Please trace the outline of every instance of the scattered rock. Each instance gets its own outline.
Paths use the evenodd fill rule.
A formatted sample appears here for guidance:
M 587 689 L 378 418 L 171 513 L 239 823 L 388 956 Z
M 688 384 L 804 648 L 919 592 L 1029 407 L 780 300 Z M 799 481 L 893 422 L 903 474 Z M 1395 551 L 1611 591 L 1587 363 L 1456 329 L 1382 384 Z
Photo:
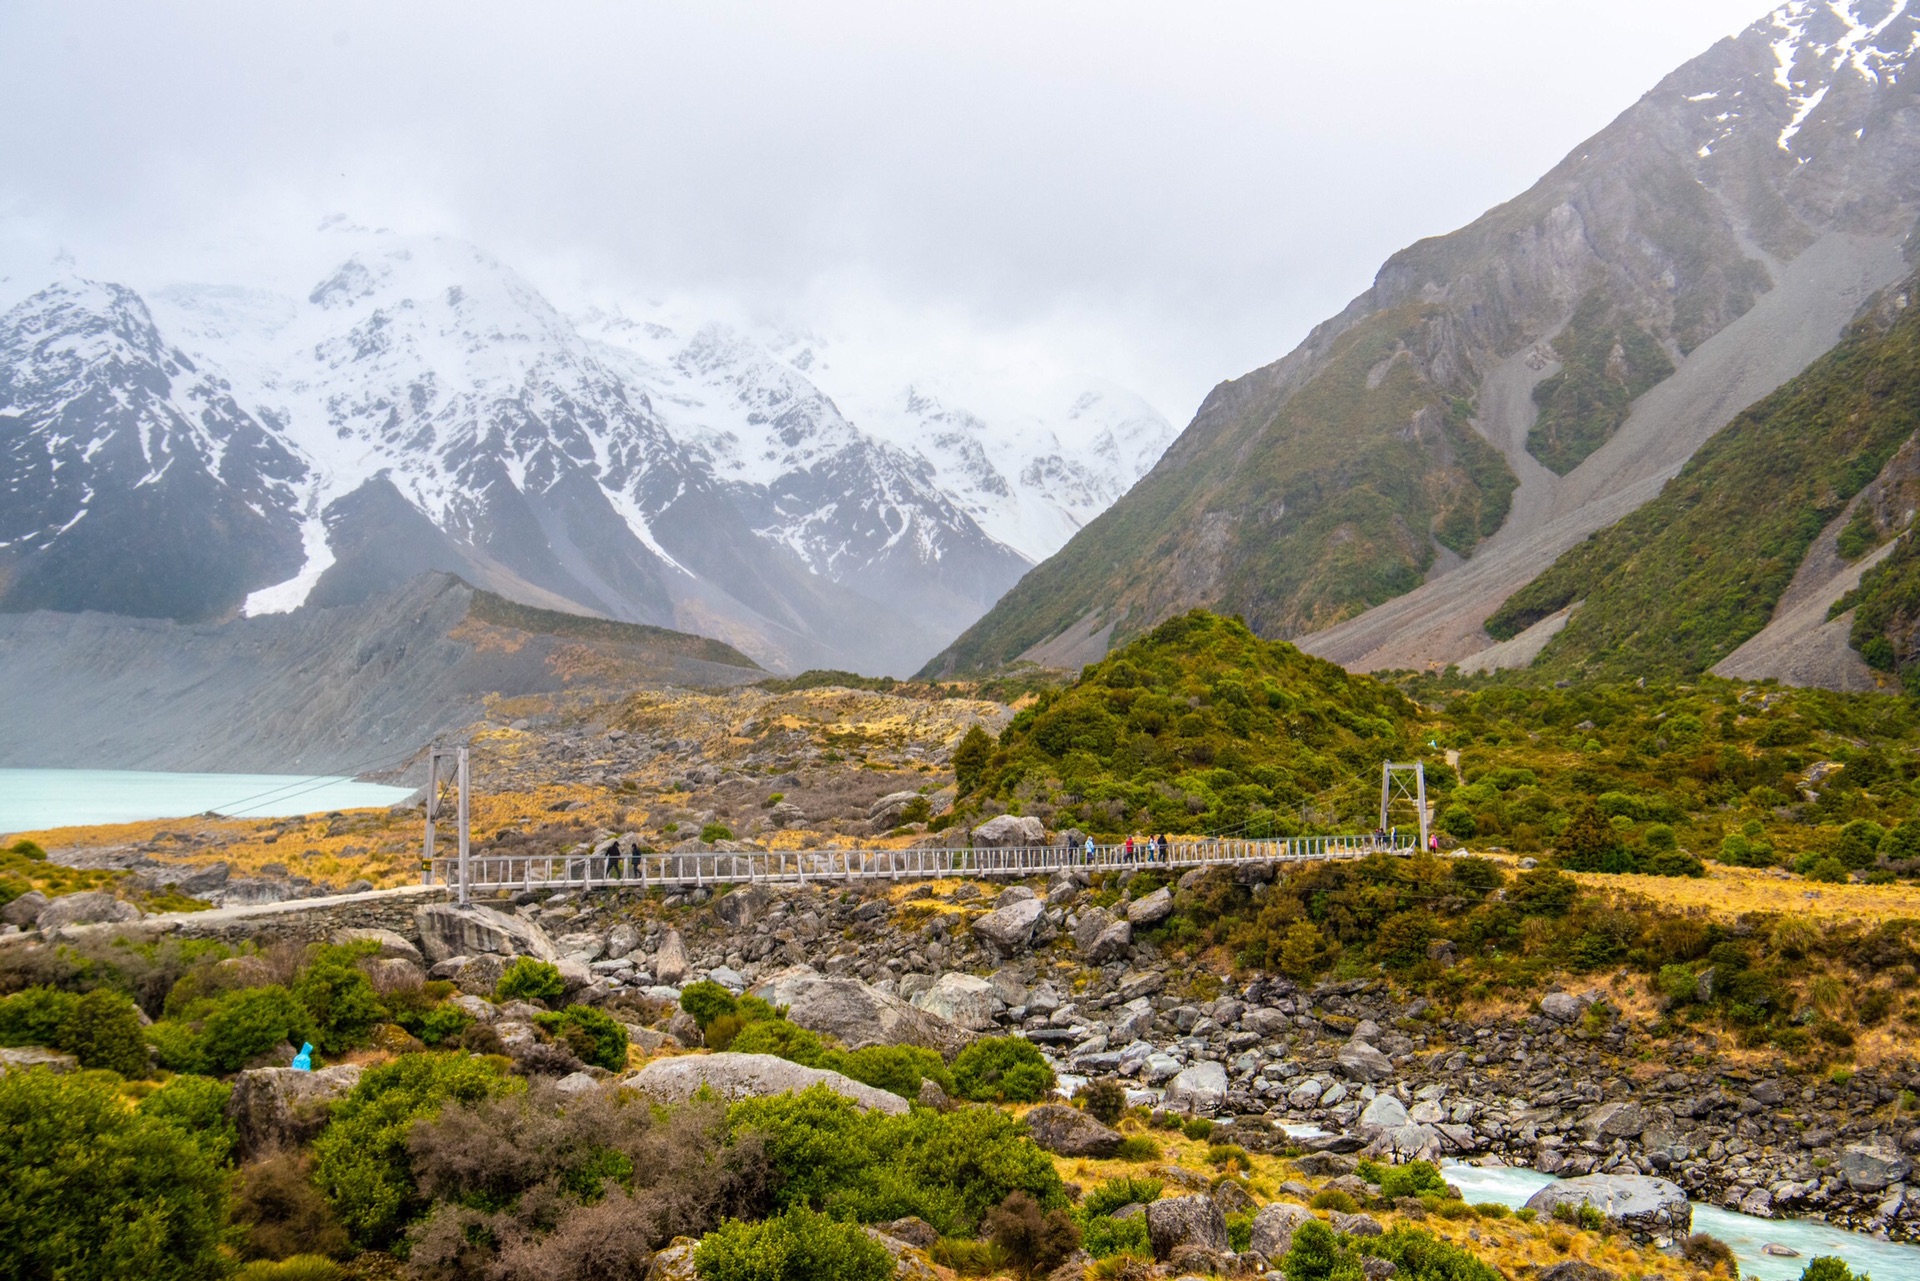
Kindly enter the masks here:
M 42 911 L 47 907 L 51 900 L 39 890 L 30 890 L 0 908 L 0 921 L 25 929 L 33 927 Z
M 1147 1205 L 1145 1211 L 1150 1239 L 1155 1256 L 1162 1259 L 1169 1258 L 1177 1247 L 1193 1245 L 1212 1251 L 1223 1251 L 1229 1248 L 1225 1216 L 1210 1196 L 1203 1194 L 1157 1200 Z
M 865 1109 L 900 1115 L 910 1111 L 906 1099 L 858 1082 L 836 1072 L 804 1067 L 773 1055 L 718 1053 L 706 1055 L 692 1055 L 656 1060 L 624 1079 L 625 1086 L 665 1102 L 682 1102 L 694 1096 L 704 1085 L 723 1099 L 733 1100 L 803 1091 L 815 1085 L 823 1085 Z
M 1038 818 L 1027 816 L 1000 815 L 974 828 L 971 833 L 972 844 L 978 848 L 1001 849 L 1044 846 L 1046 839 L 1044 824 Z
M 351 928 L 334 931 L 331 941 L 337 945 L 349 946 L 360 943 L 374 943 L 379 949 L 373 955 L 382 958 L 399 958 L 420 966 L 425 965 L 425 959 L 420 949 L 405 937 L 391 930 L 371 928 Z
M 1338 1051 L 1337 1062 L 1350 1078 L 1363 1082 L 1378 1082 L 1390 1079 L 1394 1073 L 1393 1065 L 1389 1057 L 1365 1041 L 1350 1041 Z
M 690 968 L 684 942 L 678 930 L 669 928 L 665 934 L 655 955 L 653 967 L 655 976 L 662 985 L 678 985 L 687 978 Z
M 667 1247 L 655 1253 L 647 1275 L 647 1281 L 700 1281 L 694 1263 L 694 1255 L 698 1245 L 696 1240 L 685 1237 L 676 1237 Z
M 1251 1250 L 1275 1263 L 1290 1250 L 1295 1229 L 1312 1217 L 1311 1213 L 1302 1206 L 1276 1202 L 1262 1207 L 1255 1213 L 1251 1227 Z
M 1149 927 L 1167 919 L 1172 914 L 1174 905 L 1172 891 L 1164 886 L 1129 904 L 1127 910 L 1127 920 L 1133 927 Z
M 995 1026 L 994 1013 L 998 1000 L 993 985 L 984 979 L 957 971 L 950 971 L 939 978 L 932 987 L 914 997 L 911 1004 L 963 1028 L 975 1031 L 983 1031 Z
M 1385 1129 L 1410 1124 L 1409 1112 L 1397 1097 L 1389 1093 L 1380 1093 L 1366 1105 L 1359 1117 L 1357 1125 L 1364 1130 Z
M 939 1240 L 940 1234 L 932 1225 L 916 1216 L 909 1216 L 881 1225 L 880 1230 L 886 1235 L 920 1249 L 929 1249 Z M 918 794 L 906 793 L 910 796 Z
M 1690 1234 L 1693 1210 L 1683 1189 L 1667 1180 L 1637 1175 L 1599 1174 L 1566 1179 L 1538 1190 L 1525 1204 L 1543 1216 L 1550 1216 L 1556 1204 L 1591 1205 L 1638 1241 L 1665 1246 Z
M 974 1039 L 968 1030 L 856 979 L 824 976 L 806 966 L 784 969 L 753 987 L 751 994 L 788 1009 L 788 1017 L 799 1026 L 837 1038 L 851 1051 L 871 1045 L 913 1044 L 951 1054 Z
M 1252 1212 L 1258 1209 L 1258 1204 L 1244 1186 L 1232 1178 L 1223 1179 L 1213 1189 L 1211 1195 L 1223 1213 L 1228 1216 Z
M 144 915 L 138 907 L 115 898 L 112 894 L 100 891 L 84 891 L 54 898 L 39 911 L 35 924 L 41 930 L 50 932 L 67 926 L 103 923 L 117 923 L 138 920 Z
M 1168 1109 L 1186 1111 L 1209 1117 L 1219 1111 L 1225 1102 L 1229 1083 L 1225 1066 L 1217 1062 L 1203 1061 L 1181 1071 L 1171 1079 L 1166 1089 L 1164 1103 Z
M 1105 1159 L 1114 1155 L 1123 1141 L 1123 1137 L 1085 1112 L 1064 1105 L 1043 1105 L 1032 1109 L 1023 1117 L 1035 1143 L 1043 1149 L 1065 1156 Z
M 1562 992 L 1548 994 L 1540 999 L 1541 1012 L 1549 1018 L 1563 1024 L 1571 1024 L 1579 1019 L 1584 1009 L 1583 1003 L 1575 996 Z
M 1355 1237 L 1376 1237 L 1384 1234 L 1384 1227 L 1372 1216 L 1362 1213 L 1348 1214 L 1335 1212 L 1331 1217 L 1332 1224 L 1336 1231 Z
M 243 1160 L 277 1148 L 291 1149 L 309 1142 L 324 1128 L 332 1102 L 347 1095 L 359 1081 L 362 1069 L 358 1064 L 342 1064 L 309 1072 L 284 1066 L 244 1070 L 234 1079 L 226 1113 L 237 1129 L 237 1155 Z
M 1647 1127 L 1643 1110 L 1639 1104 L 1631 1101 L 1613 1101 L 1604 1103 L 1590 1111 L 1581 1121 L 1582 1127 L 1592 1138 L 1630 1138 L 1639 1136 Z
M 456 904 L 429 904 L 416 909 L 415 918 L 426 956 L 436 963 L 458 955 L 529 955 L 548 962 L 558 961 L 559 955 L 542 929 L 530 921 L 475 904 L 464 908 Z
M 1003 953 L 1019 952 L 1030 946 L 1035 927 L 1045 913 L 1045 903 L 1032 897 L 999 907 L 975 919 L 971 927 L 975 936 L 984 940 Z
M 0 1047 L 0 1076 L 15 1071 L 25 1071 L 36 1068 L 44 1068 L 59 1075 L 77 1070 L 78 1064 L 74 1055 L 39 1047 Z
M 1834 1165 L 1834 1172 L 1844 1179 L 1852 1189 L 1859 1192 L 1878 1192 L 1904 1179 L 1911 1169 L 1909 1160 L 1890 1147 L 1877 1144 L 1854 1144 L 1846 1147 Z
M 1537 1281 L 1619 1281 L 1614 1274 L 1582 1260 L 1568 1260 L 1538 1272 Z

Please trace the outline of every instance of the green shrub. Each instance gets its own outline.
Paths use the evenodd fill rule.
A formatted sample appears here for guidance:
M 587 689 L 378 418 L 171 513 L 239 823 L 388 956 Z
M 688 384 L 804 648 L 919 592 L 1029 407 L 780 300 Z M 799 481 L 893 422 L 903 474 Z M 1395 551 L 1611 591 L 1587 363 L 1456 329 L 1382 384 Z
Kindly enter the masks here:
M 1134 1163 L 1156 1162 L 1162 1159 L 1163 1151 L 1158 1143 L 1143 1134 L 1125 1137 L 1115 1151 L 1114 1159 L 1125 1162 Z
M 721 984 L 708 980 L 702 980 L 689 985 L 681 991 L 680 1006 L 704 1030 L 717 1018 L 738 1013 L 738 1004 L 733 994 Z
M 1500 1202 L 1487 1201 L 1473 1204 L 1473 1209 L 1480 1217 L 1487 1219 L 1500 1219 L 1511 1217 L 1514 1212 L 1512 1208 Z
M 1367 1253 L 1397 1265 L 1396 1276 L 1404 1276 L 1410 1281 L 1502 1281 L 1502 1274 L 1461 1247 L 1417 1229 L 1403 1226 L 1394 1228 L 1372 1242 Z M 1296 1281 L 1290 1272 L 1288 1281 Z
M 227 1083 L 205 1076 L 183 1074 L 173 1078 L 140 1100 L 136 1107 L 139 1112 L 174 1125 L 203 1147 L 216 1163 L 224 1164 L 228 1160 L 237 1137 L 235 1126 L 225 1113 L 232 1090 Z
M 1396 1166 L 1384 1166 L 1371 1161 L 1363 1161 L 1357 1170 L 1360 1178 L 1380 1186 L 1380 1195 L 1389 1198 L 1428 1196 L 1445 1196 L 1447 1186 L 1444 1178 L 1436 1166 L 1426 1161 L 1415 1161 Z
M 1036 1102 L 1046 1097 L 1055 1085 L 1054 1073 L 1036 1047 L 1022 1037 L 995 1037 L 976 1040 L 960 1052 L 951 1065 L 952 1080 L 960 1097 L 979 1102 Z
M 818 1065 L 842 1073 L 854 1079 L 910 1100 L 917 1098 L 923 1080 L 931 1079 L 944 1091 L 951 1093 L 953 1086 L 952 1078 L 937 1051 L 915 1046 L 898 1045 L 894 1046 L 869 1046 L 853 1052 L 828 1051 Z M 775 1026 L 761 1023 L 750 1027 Z
M 476 1023 L 475 1017 L 457 1006 L 444 1004 L 432 1008 L 421 1020 L 415 1033 L 429 1048 L 448 1041 L 457 1041 L 465 1031 Z
M 1249 1154 L 1240 1146 L 1232 1144 L 1214 1144 L 1209 1147 L 1206 1160 L 1208 1164 L 1216 1168 L 1232 1167 L 1244 1171 L 1250 1171 L 1252 1166 Z
M 409 1054 L 366 1073 L 351 1093 L 334 1105 L 331 1121 L 313 1145 L 314 1179 L 355 1243 L 366 1249 L 384 1248 L 422 1207 L 413 1180 L 406 1140 L 414 1121 L 433 1116 L 448 1100 L 470 1103 L 526 1088 L 524 1081 L 511 1075 L 502 1061 L 472 1057 L 462 1053 Z
M 1358 1211 L 1359 1207 L 1353 1196 L 1344 1191 L 1333 1189 L 1325 1189 L 1315 1194 L 1309 1204 L 1315 1209 L 1324 1209 L 1341 1213 L 1353 1213 Z
M 1147 1260 L 1153 1258 L 1145 1215 L 1135 1215 L 1125 1219 L 1116 1219 L 1103 1215 L 1085 1217 L 1082 1224 L 1082 1245 L 1096 1260 L 1125 1254 Z
M 1693 1233 L 1681 1242 L 1682 1257 L 1710 1272 L 1725 1268 L 1731 1276 L 1738 1277 L 1738 1260 L 1733 1250 L 1723 1241 L 1707 1233 Z
M 1203 1117 L 1187 1117 L 1180 1121 L 1178 1129 L 1186 1137 L 1197 1142 L 1204 1142 L 1210 1138 L 1214 1129 L 1214 1124 L 1210 1119 Z
M 804 1092 L 736 1103 L 729 1109 L 728 1124 L 734 1135 L 759 1134 L 775 1171 L 777 1206 L 801 1205 L 866 1222 L 881 1222 L 916 1214 L 947 1235 L 973 1232 L 986 1212 L 1016 1190 L 1028 1193 L 1045 1210 L 1066 1205 L 1065 1189 L 1050 1159 L 1026 1137 L 1022 1123 L 996 1109 L 972 1108 L 944 1114 L 921 1108 L 901 1117 L 859 1112 L 852 1102 L 819 1086 Z
M 98 988 L 78 998 L 56 1032 L 56 1048 L 75 1055 L 82 1068 L 110 1070 L 130 1079 L 149 1075 L 149 1058 L 140 1018 L 133 1003 L 125 995 L 107 988 Z
M 858 1227 L 797 1206 L 754 1225 L 731 1219 L 703 1237 L 694 1253 L 694 1265 L 702 1281 L 890 1281 L 895 1267 L 890 1253 Z
M 197 1029 L 185 1022 L 166 1020 L 151 1025 L 144 1029 L 144 1037 L 153 1050 L 154 1056 L 160 1067 L 174 1072 L 203 1074 L 209 1071 L 201 1037 Z
M 717 822 L 709 822 L 702 827 L 699 839 L 703 842 L 711 844 L 723 841 L 730 841 L 734 839 L 734 835 L 731 829 L 724 824 Z
M 311 960 L 298 975 L 291 990 L 311 1014 L 314 1044 L 325 1054 L 336 1054 L 365 1042 L 373 1026 L 388 1020 L 388 1013 L 357 963 L 369 950 L 364 946 L 322 946 L 316 949 Z
M 205 1149 L 170 1122 L 125 1106 L 109 1078 L 33 1070 L 0 1076 L 0 1255 L 6 1275 L 72 1281 L 194 1281 L 225 1277 L 228 1267 L 220 1252 L 226 1209 L 225 1178 Z
M 1079 1226 L 1063 1208 L 1044 1210 L 1025 1191 L 1014 1191 L 998 1206 L 986 1211 L 983 1232 L 993 1243 L 1012 1270 L 1024 1277 L 1050 1272 L 1080 1247 Z
M 623 1070 L 627 1066 L 628 1035 L 623 1025 L 601 1011 L 588 1006 L 574 1005 L 561 1011 L 536 1015 L 537 1025 L 565 1043 L 583 1062 L 613 1071 Z
M 210 1070 L 224 1074 L 238 1071 L 250 1061 L 286 1045 L 298 1046 L 312 1039 L 313 1033 L 307 1008 L 286 988 L 275 985 L 241 990 L 223 997 L 203 1022 L 198 1040 L 199 1052 Z
M 1251 1248 L 1252 1215 L 1245 1213 L 1226 1216 L 1229 1246 L 1235 1253 L 1244 1253 Z
M 502 974 L 496 984 L 494 996 L 497 1001 L 521 1000 L 545 1002 L 558 1000 L 565 992 L 564 980 L 556 966 L 529 956 L 519 956 Z
M 1802 1273 L 1801 1281 L 1871 1281 L 1867 1273 L 1853 1274 L 1844 1260 L 1834 1256 L 1818 1256 L 1809 1261 Z
M 1844 883 L 1850 879 L 1850 874 L 1844 863 L 1830 856 L 1816 859 L 1804 874 L 1808 880 L 1825 883 Z
M 769 1054 L 808 1066 L 820 1066 L 827 1049 L 819 1036 L 785 1020 L 769 1020 L 749 1023 L 734 1035 L 730 1047 L 736 1053 Z M 719 1018 L 738 1017 L 722 1014 Z
M 1158 1199 L 1164 1187 L 1162 1181 L 1149 1178 L 1121 1177 L 1105 1181 L 1086 1195 L 1081 1208 L 1087 1217 L 1107 1216 L 1128 1204 L 1148 1204 Z
M 80 999 L 73 994 L 48 986 L 28 987 L 0 1001 L 0 1045 L 54 1047 L 60 1028 Z

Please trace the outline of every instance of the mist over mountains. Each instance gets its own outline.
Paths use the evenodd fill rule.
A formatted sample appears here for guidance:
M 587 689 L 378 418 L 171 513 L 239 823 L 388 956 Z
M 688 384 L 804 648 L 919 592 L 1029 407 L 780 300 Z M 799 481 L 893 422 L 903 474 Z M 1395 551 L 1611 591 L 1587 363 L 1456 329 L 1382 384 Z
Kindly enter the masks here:
M 341 243 L 342 260 L 302 298 L 241 286 L 176 285 L 147 295 L 77 275 L 52 281 L 0 318 L 6 505 L 0 516 L 0 609 L 88 610 L 189 621 L 360 601 L 435 569 L 531 604 L 695 631 L 731 641 L 770 666 L 910 671 L 1142 472 L 1172 433 L 1151 406 L 1118 388 L 1093 385 L 1057 408 L 999 424 L 908 387 L 854 389 L 878 407 L 871 430 L 856 426 L 807 372 L 833 368 L 819 341 L 754 335 L 713 321 L 672 327 L 641 311 L 564 316 L 524 279 L 477 247 L 451 239 L 394 237 L 336 225 L 320 233 Z

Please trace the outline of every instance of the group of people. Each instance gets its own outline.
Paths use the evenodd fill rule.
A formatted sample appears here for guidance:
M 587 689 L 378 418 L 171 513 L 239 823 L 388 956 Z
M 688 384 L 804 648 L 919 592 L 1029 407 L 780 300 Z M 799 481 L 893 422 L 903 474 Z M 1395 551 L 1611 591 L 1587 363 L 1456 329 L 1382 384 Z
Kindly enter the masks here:
M 1164 833 L 1137 841 L 1133 835 L 1127 836 L 1121 848 L 1125 860 L 1130 862 L 1141 856 L 1148 862 L 1168 862 L 1170 848 L 1168 838 Z M 1083 849 L 1084 860 L 1090 864 L 1095 858 L 1097 846 L 1092 836 L 1087 836 Z

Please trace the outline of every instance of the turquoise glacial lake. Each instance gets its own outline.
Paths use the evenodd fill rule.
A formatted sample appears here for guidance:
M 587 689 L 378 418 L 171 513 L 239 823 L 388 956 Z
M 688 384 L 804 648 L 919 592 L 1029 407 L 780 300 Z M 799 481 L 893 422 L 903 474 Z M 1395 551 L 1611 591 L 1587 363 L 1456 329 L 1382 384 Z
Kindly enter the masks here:
M 348 777 L 69 769 L 0 769 L 0 833 L 68 826 L 186 817 L 212 811 L 231 817 L 280 817 L 396 804 L 411 794 L 410 789 L 358 781 Z

